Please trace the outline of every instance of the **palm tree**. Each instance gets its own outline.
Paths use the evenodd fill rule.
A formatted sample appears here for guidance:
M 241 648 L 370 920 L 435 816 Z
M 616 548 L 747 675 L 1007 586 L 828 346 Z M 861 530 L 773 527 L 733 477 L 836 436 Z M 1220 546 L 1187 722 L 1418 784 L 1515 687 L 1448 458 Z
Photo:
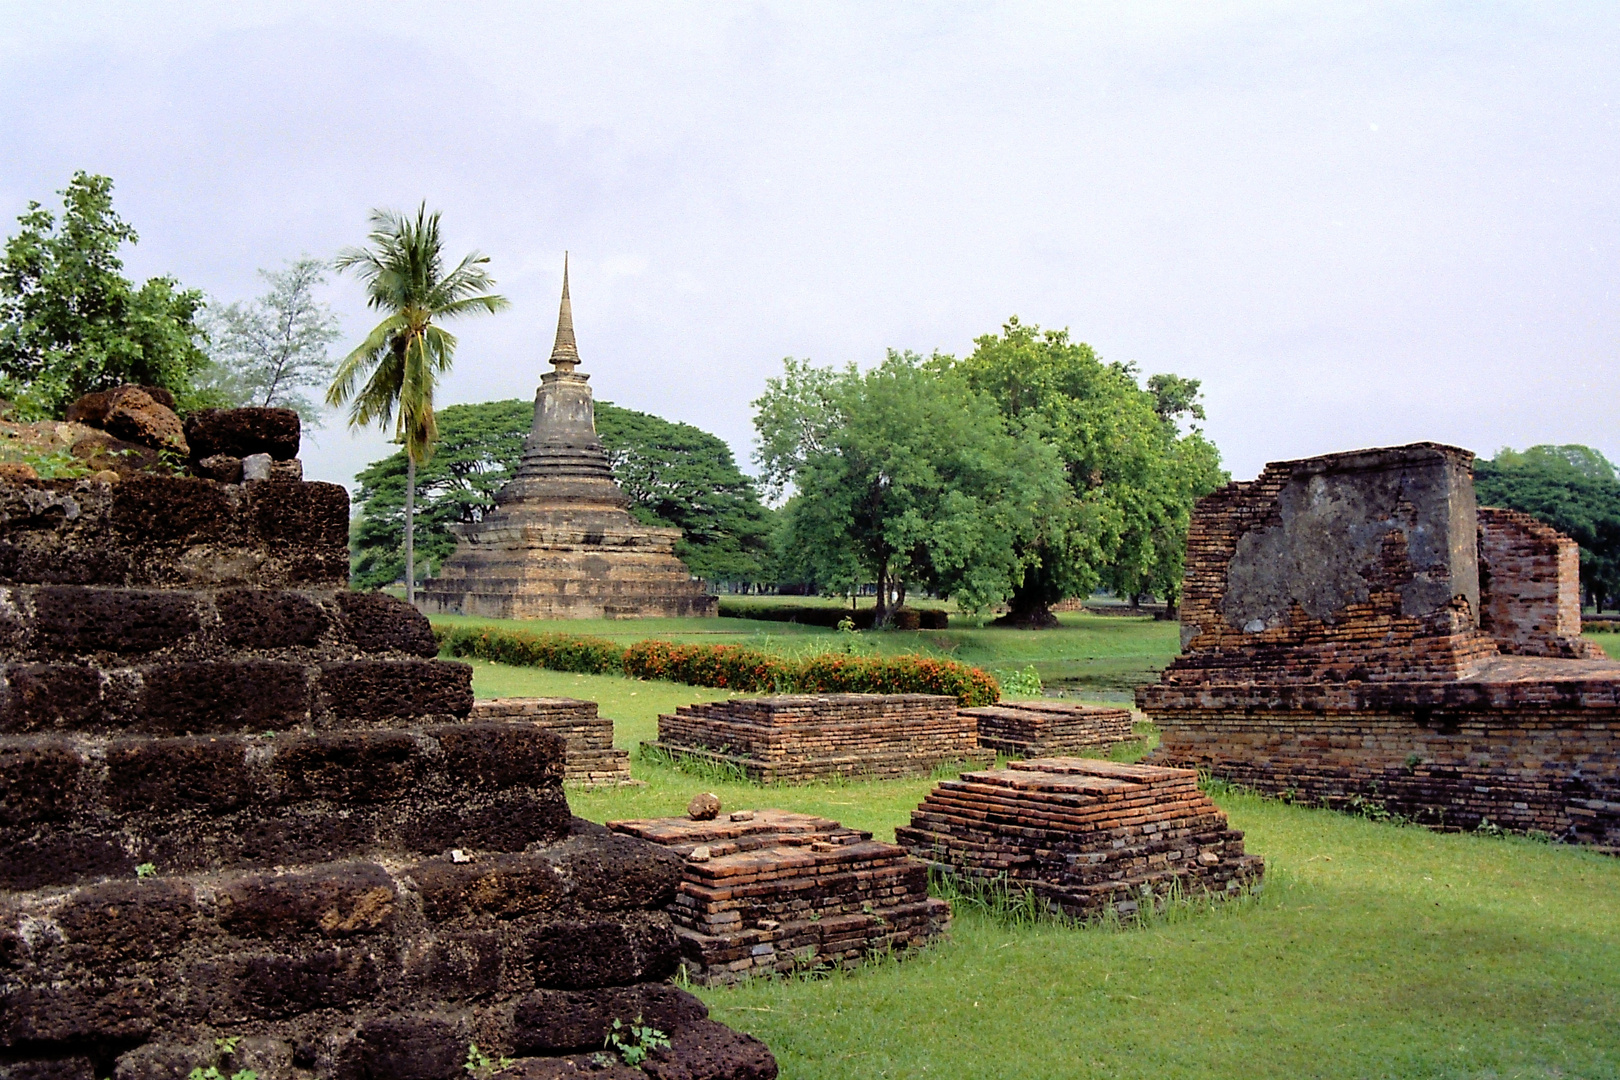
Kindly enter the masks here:
M 433 405 L 436 379 L 450 370 L 457 341 L 435 322 L 467 314 L 493 313 L 510 306 L 506 299 L 489 291 L 496 284 L 484 268 L 489 258 L 474 250 L 447 274 L 443 272 L 439 213 L 427 214 L 423 202 L 414 219 L 383 209 L 371 213 L 370 247 L 343 249 L 334 263 L 339 271 L 353 269 L 367 286 L 368 306 L 388 313 L 361 344 L 340 362 L 325 398 L 331 406 L 348 404 L 351 427 L 395 424 L 395 437 L 406 450 L 405 556 L 407 600 L 414 603 L 414 493 L 416 465 L 428 458 L 437 436 Z

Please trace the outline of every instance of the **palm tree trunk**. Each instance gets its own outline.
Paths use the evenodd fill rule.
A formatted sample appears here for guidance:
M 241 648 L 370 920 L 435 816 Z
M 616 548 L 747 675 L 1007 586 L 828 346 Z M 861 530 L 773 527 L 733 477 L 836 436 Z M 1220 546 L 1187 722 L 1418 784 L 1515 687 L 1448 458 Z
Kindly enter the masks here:
M 415 598 L 414 549 L 414 492 L 416 468 L 411 448 L 407 445 L 407 486 L 405 506 L 405 552 L 406 574 L 406 600 L 414 606 Z

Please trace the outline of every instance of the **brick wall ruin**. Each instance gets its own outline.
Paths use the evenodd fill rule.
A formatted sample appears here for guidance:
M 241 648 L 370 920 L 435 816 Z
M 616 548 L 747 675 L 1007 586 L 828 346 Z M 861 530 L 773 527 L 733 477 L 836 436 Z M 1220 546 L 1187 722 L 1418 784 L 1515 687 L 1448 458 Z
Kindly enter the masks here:
M 665 983 L 680 955 L 666 907 L 682 880 L 682 860 L 666 850 L 572 818 L 563 792 L 564 740 L 533 723 L 471 719 L 470 667 L 438 661 L 427 621 L 400 600 L 346 591 L 348 502 L 340 486 L 269 480 L 246 484 L 139 474 L 119 480 L 0 482 L 0 1077 L 9 1080 L 176 1080 L 210 1065 L 271 1080 L 452 1080 L 474 1042 L 492 1058 L 520 1057 L 508 1077 L 554 1076 L 589 1068 L 612 1022 L 642 1016 L 674 1041 L 646 1064 L 646 1076 L 765 1080 L 776 1067 L 761 1044 L 710 1021 L 700 1001 Z
M 960 710 L 962 714 L 974 718 L 978 727 L 979 745 L 986 750 L 1016 758 L 1039 757 L 1094 751 L 1106 752 L 1117 744 L 1135 739 L 1133 715 L 1128 709 L 1083 705 L 1067 702 L 1041 700 L 1008 702 L 997 705 Z
M 671 907 L 687 976 L 700 984 L 724 984 L 757 975 L 854 964 L 872 954 L 918 947 L 945 932 L 951 915 L 946 901 L 929 898 L 926 865 L 908 858 L 901 847 L 872 840 L 873 836 L 812 815 L 769 809 L 722 814 L 711 820 L 671 818 L 610 822 L 609 828 L 666 846 L 686 860 L 684 880 Z
M 1267 791 L 1334 805 L 1376 805 L 1438 827 L 1472 829 L 1485 822 L 1609 848 L 1620 846 L 1619 665 L 1579 638 L 1577 559 L 1573 543 L 1522 514 L 1475 507 L 1469 452 L 1422 443 L 1269 465 L 1255 482 L 1232 484 L 1198 503 L 1190 532 L 1182 618 L 1183 652 L 1156 684 L 1138 691 L 1138 704 L 1163 730 L 1156 761 L 1205 769 Z
M 650 745 L 663 751 L 741 767 L 751 778 L 765 782 L 837 776 L 889 777 L 927 773 L 942 761 L 983 761 L 993 755 L 979 749 L 976 719 L 958 712 L 955 697 L 917 694 L 833 694 L 829 695 L 777 695 L 681 706 L 675 714 L 659 716 L 659 738 Z

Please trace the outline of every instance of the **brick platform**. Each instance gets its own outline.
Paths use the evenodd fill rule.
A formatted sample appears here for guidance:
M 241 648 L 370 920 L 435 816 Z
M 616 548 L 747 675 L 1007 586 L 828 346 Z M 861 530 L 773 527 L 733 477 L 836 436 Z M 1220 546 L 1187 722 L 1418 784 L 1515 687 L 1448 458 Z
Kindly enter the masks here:
M 1440 829 L 1475 829 L 1485 823 L 1620 851 L 1620 665 L 1580 638 L 1578 552 L 1573 542 L 1521 513 L 1475 507 L 1469 451 L 1428 443 L 1270 464 L 1254 482 L 1232 484 L 1198 503 L 1190 530 L 1182 606 L 1183 654 L 1165 670 L 1159 684 L 1139 689 L 1136 702 L 1162 730 L 1153 762 L 1194 767 L 1270 792 L 1333 806 L 1373 804 Z
M 945 761 L 986 761 L 991 755 L 980 749 L 976 719 L 958 712 L 954 697 L 916 694 L 879 695 L 838 694 L 830 695 L 780 695 L 678 707 L 676 714 L 659 716 L 659 738 L 650 745 L 671 753 L 739 766 L 752 778 L 763 782 L 807 780 L 831 776 L 891 777 L 926 773 Z
M 613 748 L 613 725 L 611 719 L 598 716 L 598 703 L 566 698 L 505 698 L 475 701 L 469 719 L 530 723 L 563 739 L 565 747 L 564 780 L 588 786 L 620 786 L 641 784 L 631 778 L 628 751 Z
M 660 844 L 687 858 L 683 882 L 671 908 L 687 974 L 693 981 L 708 985 L 736 982 L 748 976 L 835 965 L 853 965 L 872 953 L 920 946 L 948 929 L 950 913 L 945 901 L 928 898 L 926 866 L 908 858 L 900 847 L 871 840 L 871 834 L 848 829 L 829 819 L 767 808 L 703 822 L 680 818 L 609 822 L 611 829 Z M 708 850 L 705 862 L 689 858 L 698 847 Z
M 1184 894 L 1228 895 L 1261 880 L 1263 860 L 1244 854 L 1242 833 L 1228 828 L 1225 814 L 1197 789 L 1197 774 L 1191 770 L 1122 764 L 1083 758 L 1049 758 L 1010 763 L 1008 768 L 966 773 L 958 780 L 941 781 L 912 815 L 911 825 L 896 829 L 896 839 L 915 857 L 932 863 L 943 872 L 987 883 L 1004 877 L 1009 886 L 1030 891 L 1071 916 L 1091 919 L 1112 907 L 1121 914 L 1135 914 L 1145 895 L 1163 897 L 1174 884 Z
M 1105 752 L 1114 745 L 1135 739 L 1132 713 L 1127 709 L 1090 706 L 1054 701 L 1020 701 L 993 706 L 960 710 L 977 721 L 980 746 L 996 753 L 1018 758 L 1052 756 L 1089 750 Z
M 511 1080 L 588 1071 L 613 1022 L 641 1015 L 674 1043 L 648 1060 L 646 1075 L 697 1080 L 771 1080 L 777 1067 L 761 1043 L 709 1020 L 702 1002 L 663 981 L 677 968 L 680 947 L 667 911 L 682 877 L 682 860 L 668 851 L 572 817 L 563 789 L 565 740 L 530 718 L 472 719 L 471 667 L 440 660 L 428 620 L 400 599 L 346 590 L 348 498 L 338 485 L 135 476 L 119 481 L 0 481 L 0 1078 L 7 1080 L 176 1080 L 210 1068 L 272 1080 L 456 1080 L 473 1041 L 493 1058 L 515 1057 Z

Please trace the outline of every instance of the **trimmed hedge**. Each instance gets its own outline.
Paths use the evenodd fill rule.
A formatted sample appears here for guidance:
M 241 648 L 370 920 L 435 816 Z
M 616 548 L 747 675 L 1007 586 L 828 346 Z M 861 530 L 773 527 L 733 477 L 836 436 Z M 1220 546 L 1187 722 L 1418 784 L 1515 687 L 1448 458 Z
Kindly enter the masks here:
M 807 605 L 786 605 L 751 603 L 745 600 L 721 597 L 718 612 L 721 617 L 794 623 L 833 628 L 845 619 L 851 619 L 856 630 L 871 630 L 875 620 L 875 608 L 852 609 Z M 902 607 L 894 613 L 893 628 L 906 630 L 927 629 L 947 629 L 949 616 L 944 610 Z
M 1001 698 L 999 685 L 990 673 L 953 661 L 914 656 L 870 657 L 828 654 L 799 659 L 782 657 L 736 645 L 696 645 L 644 639 L 625 648 L 605 639 L 552 633 L 538 634 L 487 627 L 462 627 L 434 631 L 442 649 L 455 658 L 473 657 L 513 665 L 592 674 L 616 674 L 747 692 L 808 693 L 925 693 L 955 696 L 964 708 L 993 704 Z

